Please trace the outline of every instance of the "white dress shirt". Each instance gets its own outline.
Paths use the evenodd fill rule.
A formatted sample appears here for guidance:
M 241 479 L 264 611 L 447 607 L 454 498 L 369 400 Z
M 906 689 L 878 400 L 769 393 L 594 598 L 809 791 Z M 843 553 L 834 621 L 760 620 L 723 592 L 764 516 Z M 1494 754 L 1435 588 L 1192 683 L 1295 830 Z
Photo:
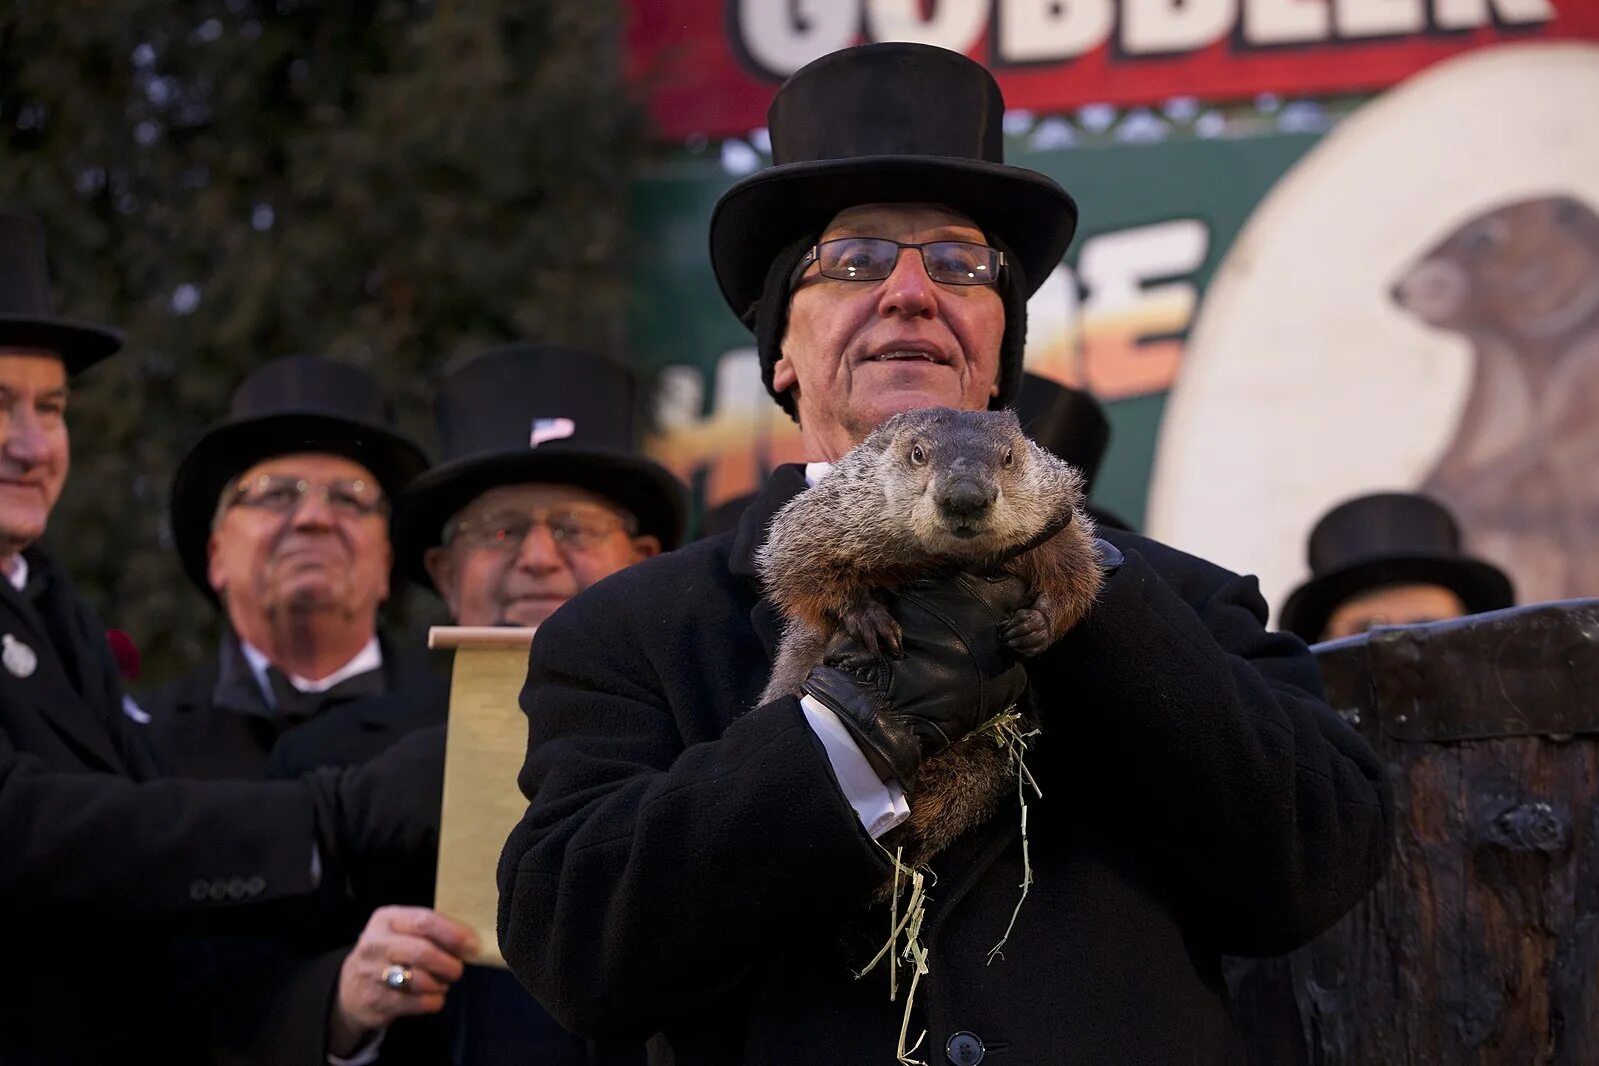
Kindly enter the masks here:
M 903 822 L 910 812 L 903 790 L 897 782 L 882 782 L 848 730 L 833 711 L 810 695 L 803 695 L 800 702 L 808 724 L 823 745 L 845 798 L 852 806 L 869 835 L 876 839 Z M 829 463 L 808 463 L 805 470 L 808 485 L 813 486 L 832 469 Z
M 374 634 L 362 649 L 344 665 L 323 678 L 314 680 L 286 673 L 285 677 L 296 690 L 309 693 L 324 692 L 346 679 L 381 667 L 383 662 L 380 643 Z M 276 703 L 267 674 L 271 664 L 266 655 L 248 642 L 241 639 L 240 644 L 243 654 L 269 705 L 275 707 Z

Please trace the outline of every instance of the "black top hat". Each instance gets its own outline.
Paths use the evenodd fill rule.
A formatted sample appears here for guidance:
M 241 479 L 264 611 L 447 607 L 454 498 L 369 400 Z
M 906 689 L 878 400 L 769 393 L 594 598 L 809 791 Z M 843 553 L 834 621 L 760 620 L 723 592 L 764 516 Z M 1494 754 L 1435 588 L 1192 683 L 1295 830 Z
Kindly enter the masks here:
M 1034 374 L 1024 373 L 1014 408 L 1024 433 L 1081 472 L 1085 478 L 1084 495 L 1091 493 L 1110 440 L 1110 424 L 1100 403 L 1089 393 Z M 1132 526 L 1124 519 L 1090 501 L 1085 507 L 1098 525 L 1130 530 Z
M 1380 493 L 1351 499 L 1335 507 L 1317 522 L 1309 538 L 1308 559 L 1313 577 L 1291 593 L 1283 609 L 1280 626 L 1310 643 L 1319 640 L 1328 620 L 1341 603 L 1367 590 L 1392 584 L 1431 584 L 1448 588 L 1458 595 L 1470 614 L 1513 606 L 1515 593 L 1508 577 L 1493 564 L 1461 555 L 1459 528 L 1444 506 L 1422 494 Z
M 1110 426 L 1102 407 L 1091 394 L 1034 374 L 1023 373 L 1019 393 L 1014 406 L 1024 433 L 1078 469 L 1086 479 L 1085 493 L 1091 490 L 1110 440 Z
M 1059 185 L 1041 173 L 1004 164 L 1002 95 L 992 75 L 980 64 L 958 52 L 920 44 L 878 43 L 844 49 L 817 59 L 792 75 L 777 92 L 768 113 L 774 165 L 734 184 L 716 204 L 710 226 L 710 253 L 718 282 L 733 311 L 743 319 L 760 297 L 769 267 L 786 246 L 819 230 L 842 209 L 866 203 L 939 202 L 963 213 L 1012 251 L 1027 294 L 1034 292 L 1061 260 L 1076 228 L 1077 206 Z
M 59 354 L 70 376 L 115 353 L 124 342 L 120 332 L 69 321 L 54 316 L 46 258 L 45 237 L 42 225 L 32 217 L 0 209 L 0 346 L 36 348 Z
M 484 491 L 503 485 L 538 482 L 578 486 L 603 496 L 634 514 L 641 533 L 654 534 L 668 551 L 681 542 L 688 509 L 686 489 L 670 472 L 637 451 L 636 414 L 638 398 L 635 379 L 626 366 L 590 353 L 553 346 L 520 344 L 478 353 L 448 370 L 439 388 L 437 403 L 442 462 L 415 480 L 396 509 L 392 536 L 400 572 L 424 585 L 430 581 L 422 562 L 426 550 L 442 542 L 445 522 Z
M 207 544 L 219 496 L 230 481 L 253 465 L 271 457 L 302 452 L 328 453 L 348 457 L 370 470 L 391 500 L 428 464 L 421 447 L 395 430 L 390 410 L 374 380 L 360 368 L 315 355 L 293 355 L 270 361 L 247 376 L 234 392 L 228 416 L 208 429 L 179 465 L 172 485 L 171 522 L 178 553 L 191 580 L 208 595 L 214 595 L 208 579 Z

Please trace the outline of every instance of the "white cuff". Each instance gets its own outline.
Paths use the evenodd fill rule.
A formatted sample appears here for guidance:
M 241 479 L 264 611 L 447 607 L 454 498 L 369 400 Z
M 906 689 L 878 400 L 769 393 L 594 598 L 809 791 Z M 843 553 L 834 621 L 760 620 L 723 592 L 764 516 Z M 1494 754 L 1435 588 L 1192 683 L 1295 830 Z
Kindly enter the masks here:
M 380 1049 L 387 1031 L 386 1027 L 376 1030 L 349 1058 L 342 1058 L 331 1053 L 326 1054 L 326 1059 L 329 1066 L 367 1066 L 377 1061 Z
M 869 835 L 875 840 L 901 823 L 911 813 L 899 783 L 881 781 L 847 729 L 832 710 L 810 695 L 801 696 L 800 704 L 810 727 L 823 744 L 845 799 L 850 803 Z

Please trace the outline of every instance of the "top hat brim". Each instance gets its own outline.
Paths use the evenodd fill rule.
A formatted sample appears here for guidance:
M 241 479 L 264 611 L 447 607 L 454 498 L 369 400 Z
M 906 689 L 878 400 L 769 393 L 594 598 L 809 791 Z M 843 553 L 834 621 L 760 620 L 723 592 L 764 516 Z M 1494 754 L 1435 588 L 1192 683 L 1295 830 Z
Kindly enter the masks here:
M 225 420 L 209 429 L 184 458 L 174 478 L 171 505 L 171 522 L 176 547 L 187 576 L 210 598 L 217 599 L 209 581 L 207 548 L 218 499 L 231 480 L 255 464 L 272 457 L 305 452 L 339 455 L 359 463 L 373 474 L 390 500 L 395 501 L 409 482 L 427 468 L 426 456 L 416 444 L 383 426 L 322 414 L 290 412 Z
M 1077 208 L 1071 197 L 1051 178 L 1028 169 L 983 161 L 937 156 L 891 155 L 795 162 L 762 170 L 731 187 L 716 204 L 710 224 L 710 250 L 713 267 L 725 299 L 741 319 L 761 296 L 767 274 L 776 255 L 802 235 L 819 232 L 838 212 L 853 206 L 876 203 L 941 203 L 970 217 L 985 233 L 1003 241 L 1016 257 L 1030 296 L 1061 262 L 1077 226 Z
M 636 453 L 606 448 L 548 447 L 471 456 L 443 463 L 417 478 L 400 501 L 391 532 L 399 574 L 428 588 L 432 583 L 423 562 L 426 551 L 442 543 L 445 523 L 480 494 L 500 486 L 531 483 L 559 484 L 587 489 L 628 510 L 637 520 L 639 533 L 659 538 L 663 550 L 671 550 L 681 544 L 688 511 L 687 493 L 681 483 L 666 468 Z
M 59 355 L 70 377 L 116 353 L 123 346 L 123 336 L 114 330 L 52 318 L 0 315 L 0 346 L 47 350 Z
M 1415 555 L 1365 559 L 1321 574 L 1294 590 L 1283 607 L 1279 628 L 1294 633 L 1310 644 L 1319 641 L 1328 620 L 1339 605 L 1356 595 L 1382 586 L 1402 584 L 1426 584 L 1446 587 L 1458 595 L 1470 615 L 1513 606 L 1514 590 L 1509 578 L 1499 568 L 1480 560 L 1455 556 Z

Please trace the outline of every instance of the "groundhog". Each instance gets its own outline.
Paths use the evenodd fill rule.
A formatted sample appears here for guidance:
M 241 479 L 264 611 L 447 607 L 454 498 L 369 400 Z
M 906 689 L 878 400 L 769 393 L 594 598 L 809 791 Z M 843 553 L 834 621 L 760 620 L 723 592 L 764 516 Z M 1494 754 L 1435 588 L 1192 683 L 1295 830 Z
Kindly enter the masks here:
M 1034 598 L 1004 626 L 1005 640 L 1020 655 L 1042 652 L 1086 614 L 1099 594 L 1103 579 L 1091 521 L 1083 511 L 1082 478 L 1073 468 L 1024 436 L 1014 413 L 933 408 L 896 415 L 845 455 L 817 485 L 795 497 L 775 516 L 757 560 L 768 595 L 788 622 L 762 703 L 797 692 L 835 634 L 842 629 L 873 654 L 899 652 L 899 627 L 876 594 L 939 572 L 1004 570 L 1024 579 Z M 925 762 L 905 790 L 912 801 L 910 818 L 883 840 L 890 847 L 901 845 L 912 864 L 922 864 L 967 829 L 986 820 L 1016 784 L 1016 770 L 993 736 L 970 736 Z M 1038 724 L 1030 706 L 1023 706 L 1024 732 Z
M 1445 502 L 1459 518 L 1467 546 L 1510 571 L 1522 602 L 1599 595 L 1599 418 L 1599 214 L 1570 196 L 1553 195 L 1512 202 L 1467 220 L 1426 253 L 1396 282 L 1394 302 L 1432 327 L 1462 335 L 1473 347 L 1472 387 L 1452 439 L 1419 488 Z

